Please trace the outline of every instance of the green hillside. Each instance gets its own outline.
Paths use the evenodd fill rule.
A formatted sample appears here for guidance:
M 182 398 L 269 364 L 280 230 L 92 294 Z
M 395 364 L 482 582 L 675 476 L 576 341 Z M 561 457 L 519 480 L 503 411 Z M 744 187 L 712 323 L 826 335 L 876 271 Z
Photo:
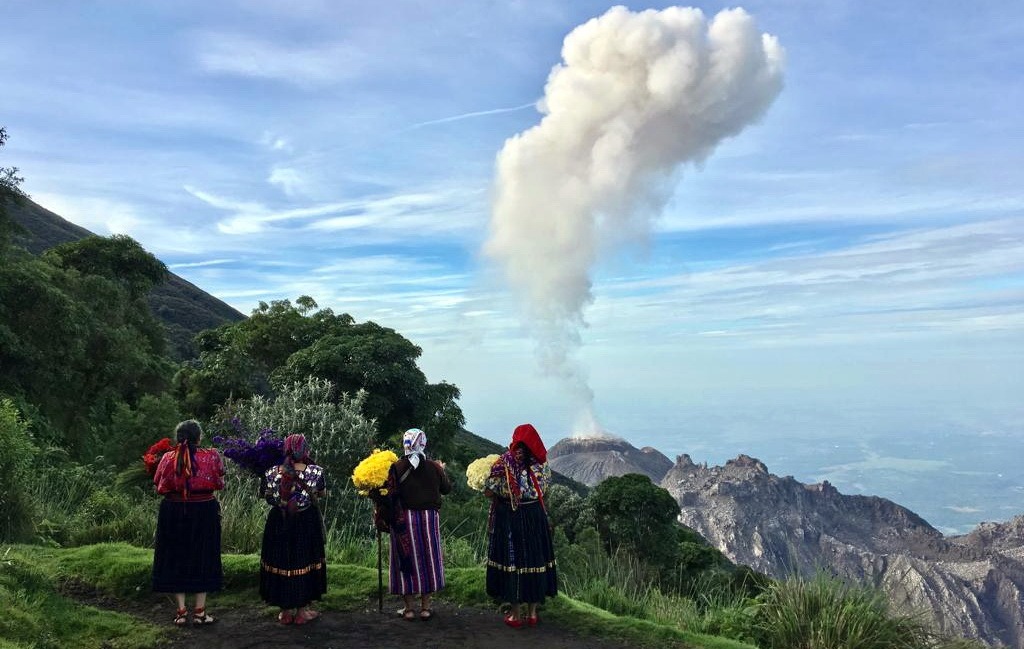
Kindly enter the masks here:
M 196 357 L 196 350 L 193 340 L 194 336 L 204 330 L 213 328 L 225 323 L 238 322 L 247 316 L 180 277 L 171 273 L 166 282 L 154 288 L 148 298 L 150 308 L 155 317 L 162 323 L 167 333 L 170 351 L 175 360 L 184 360 Z M 15 237 L 15 241 L 33 254 L 38 254 L 57 245 L 83 239 L 94 234 L 88 230 L 72 223 L 28 199 L 21 204 L 11 204 L 7 209 L 12 220 L 26 230 L 24 234 Z

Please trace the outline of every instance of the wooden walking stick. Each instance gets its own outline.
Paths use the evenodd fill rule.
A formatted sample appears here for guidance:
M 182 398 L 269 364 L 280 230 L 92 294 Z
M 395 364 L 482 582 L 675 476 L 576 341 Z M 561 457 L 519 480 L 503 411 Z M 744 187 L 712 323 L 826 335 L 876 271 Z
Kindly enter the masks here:
M 382 532 L 377 529 L 377 538 L 378 560 L 377 564 L 378 570 L 378 595 L 379 613 L 383 613 L 383 583 L 382 560 Z

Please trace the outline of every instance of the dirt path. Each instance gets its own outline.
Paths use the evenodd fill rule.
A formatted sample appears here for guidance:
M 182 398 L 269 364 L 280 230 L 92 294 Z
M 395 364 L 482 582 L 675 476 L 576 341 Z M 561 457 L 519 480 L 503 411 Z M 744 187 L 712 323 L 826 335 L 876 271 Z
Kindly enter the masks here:
M 359 610 L 342 612 L 327 611 L 317 620 L 306 625 L 285 627 L 276 623 L 273 613 L 264 613 L 265 609 L 222 610 L 216 623 L 207 627 L 179 629 L 170 647 L 201 647 L 213 649 L 255 649 L 265 647 L 296 648 L 451 649 L 455 648 L 486 649 L 503 646 L 515 649 L 625 649 L 626 645 L 592 637 L 581 637 L 577 632 L 543 621 L 535 628 L 513 629 L 504 625 L 496 611 L 459 607 L 439 602 L 434 606 L 435 616 L 431 621 L 406 621 L 397 615 L 395 606 L 380 614 L 375 600 Z M 165 607 L 160 613 L 160 622 L 168 615 Z
M 210 612 L 218 620 L 209 626 L 176 628 L 171 624 L 173 605 L 161 594 L 127 602 L 99 594 L 89 588 L 65 583 L 61 589 L 64 594 L 95 607 L 127 612 L 154 624 L 167 626 L 170 631 L 168 642 L 161 646 L 176 649 L 259 649 L 270 647 L 277 649 L 494 649 L 497 645 L 513 649 L 627 649 L 631 645 L 578 632 L 542 618 L 541 623 L 535 628 L 512 629 L 504 625 L 497 610 L 458 606 L 441 601 L 434 601 L 435 617 L 429 621 L 407 621 L 397 615 L 397 600 L 385 600 L 384 614 L 379 612 L 376 597 L 355 610 L 343 611 L 326 610 L 319 619 L 302 626 L 283 626 L 277 623 L 275 613 L 261 604 L 243 608 L 211 607 Z

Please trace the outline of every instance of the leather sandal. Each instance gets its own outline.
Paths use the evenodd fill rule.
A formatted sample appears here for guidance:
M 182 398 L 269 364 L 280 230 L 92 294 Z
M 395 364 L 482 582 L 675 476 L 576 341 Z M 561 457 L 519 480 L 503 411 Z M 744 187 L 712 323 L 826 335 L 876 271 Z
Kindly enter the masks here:
M 187 609 L 177 609 L 173 622 L 177 626 L 183 626 L 187 623 L 188 613 Z
M 431 609 L 427 608 L 421 610 L 419 616 L 421 621 L 429 621 L 433 618 L 433 613 Z
M 414 621 L 416 617 L 415 611 L 411 608 L 402 608 L 404 609 L 399 609 L 398 613 L 401 617 L 407 621 Z
M 294 625 L 303 625 L 316 619 L 320 616 L 320 612 L 310 609 L 305 609 L 298 612 L 297 613 L 294 619 Z
M 214 623 L 217 620 L 212 616 L 206 613 L 205 608 L 206 607 L 194 609 L 192 616 L 192 625 L 206 625 Z

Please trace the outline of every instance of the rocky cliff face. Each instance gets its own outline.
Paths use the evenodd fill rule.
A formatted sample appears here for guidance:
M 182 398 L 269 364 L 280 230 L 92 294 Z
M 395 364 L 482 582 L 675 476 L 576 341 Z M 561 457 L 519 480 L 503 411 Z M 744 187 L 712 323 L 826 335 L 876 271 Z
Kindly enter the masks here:
M 818 567 L 881 587 L 900 610 L 928 611 L 941 629 L 949 633 L 1024 649 L 1024 516 L 1004 524 L 986 524 L 967 535 L 948 539 L 911 511 L 883 498 L 841 494 L 827 482 L 807 485 L 788 477 L 774 476 L 760 460 L 742 455 L 720 467 L 695 464 L 688 455 L 681 455 L 660 483 L 681 505 L 680 521 L 703 535 L 732 560 L 781 579 L 794 573 L 812 574 Z
M 650 447 L 638 449 L 622 439 L 608 436 L 599 437 L 575 437 L 562 439 L 548 450 L 549 464 L 553 470 L 590 486 L 595 486 L 607 477 L 636 473 L 647 475 L 657 485 L 672 466 L 672 461 L 662 453 Z

